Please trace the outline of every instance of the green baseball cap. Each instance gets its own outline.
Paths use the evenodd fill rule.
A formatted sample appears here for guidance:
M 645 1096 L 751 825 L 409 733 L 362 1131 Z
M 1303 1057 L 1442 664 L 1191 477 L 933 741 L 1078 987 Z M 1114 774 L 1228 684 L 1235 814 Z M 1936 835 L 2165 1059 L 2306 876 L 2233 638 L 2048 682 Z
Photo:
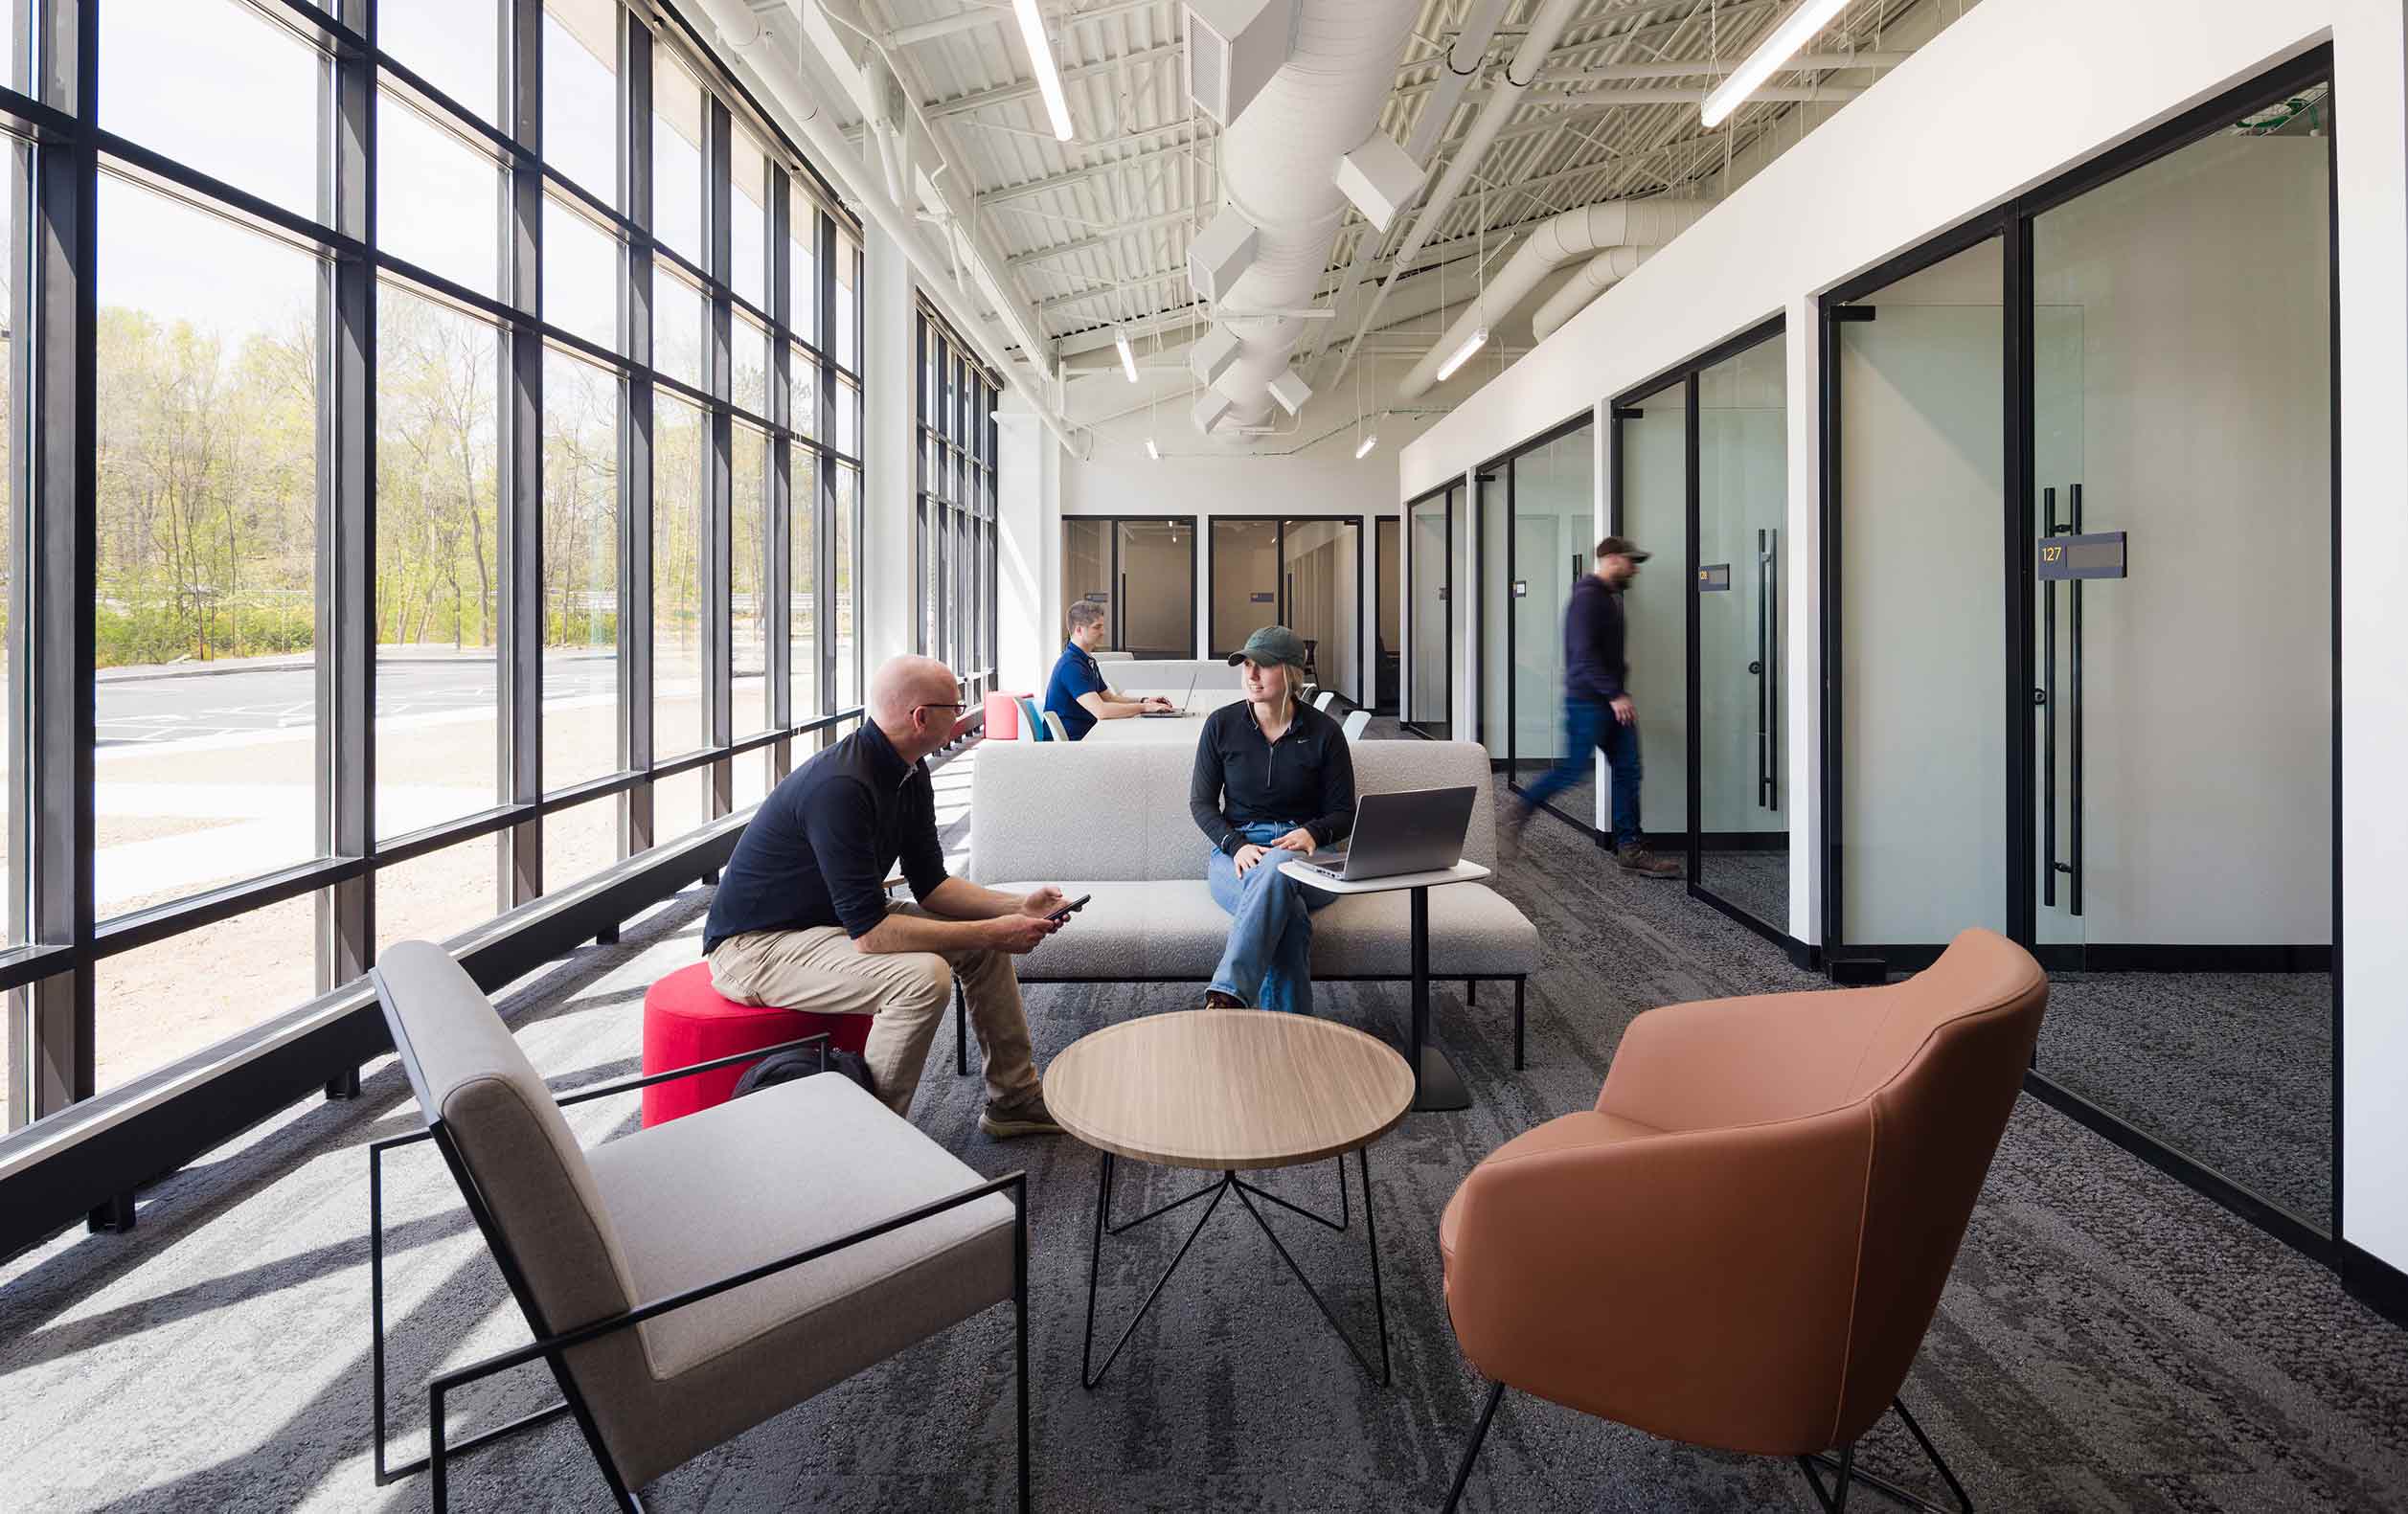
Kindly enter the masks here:
M 1306 664 L 1306 654 L 1303 640 L 1287 627 L 1274 624 L 1262 627 L 1252 633 L 1240 650 L 1228 656 L 1227 663 L 1234 667 L 1242 662 L 1252 662 L 1260 666 L 1289 665 L 1302 669 Z

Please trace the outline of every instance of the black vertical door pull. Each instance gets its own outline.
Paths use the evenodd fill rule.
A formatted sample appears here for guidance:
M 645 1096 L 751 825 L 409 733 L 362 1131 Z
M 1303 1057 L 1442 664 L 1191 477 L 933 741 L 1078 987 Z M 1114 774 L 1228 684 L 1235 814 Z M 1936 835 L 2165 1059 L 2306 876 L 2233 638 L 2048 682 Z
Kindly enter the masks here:
M 1777 811 L 1781 808 L 1782 650 L 1780 531 L 1775 528 L 1766 529 L 1763 557 L 1767 657 L 1765 689 L 1767 770 L 1764 807 Z
M 2083 914 L 2084 808 L 2083 584 L 2079 578 L 2069 582 L 2069 626 L 2071 644 L 2070 796 L 2072 808 L 2069 836 L 2070 913 L 2078 918 Z M 2081 483 L 2070 486 L 2069 518 L 2073 532 L 2082 531 L 2083 505 Z
M 1771 533 L 1760 526 L 1756 531 L 1756 666 L 1747 670 L 1756 674 L 1756 803 L 1759 809 L 1781 809 L 1772 800 L 1772 552 L 1764 545 Z
M 2052 579 L 2043 582 L 2043 689 L 2036 694 L 2043 715 L 2042 797 L 2044 853 L 2042 871 L 2042 905 L 2056 907 L 2056 581 Z M 2055 534 L 2057 531 L 2056 520 L 2056 489 L 2044 488 L 2042 534 Z

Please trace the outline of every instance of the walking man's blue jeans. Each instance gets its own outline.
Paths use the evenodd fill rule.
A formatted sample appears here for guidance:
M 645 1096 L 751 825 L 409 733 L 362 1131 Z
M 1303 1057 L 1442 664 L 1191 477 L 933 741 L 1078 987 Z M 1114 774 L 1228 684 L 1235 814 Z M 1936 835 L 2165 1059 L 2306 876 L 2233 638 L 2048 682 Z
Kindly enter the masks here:
M 1565 727 L 1562 753 L 1556 764 L 1524 791 L 1524 802 L 1533 809 L 1588 775 L 1592 768 L 1591 751 L 1602 750 L 1609 765 L 1612 822 L 1617 848 L 1641 845 L 1640 809 L 1642 764 L 1637 725 L 1618 721 L 1608 705 L 1568 695 L 1565 702 Z
M 1236 998 L 1242 1004 L 1275 1011 L 1311 1013 L 1309 960 L 1311 931 L 1310 913 L 1325 907 L 1336 896 L 1294 882 L 1280 872 L 1280 864 L 1300 854 L 1273 850 L 1241 878 L 1231 856 L 1215 849 L 1209 855 L 1208 879 L 1214 900 L 1233 917 L 1229 939 L 1209 987 Z M 1237 828 L 1245 841 L 1264 846 L 1298 827 L 1291 823 L 1256 823 Z

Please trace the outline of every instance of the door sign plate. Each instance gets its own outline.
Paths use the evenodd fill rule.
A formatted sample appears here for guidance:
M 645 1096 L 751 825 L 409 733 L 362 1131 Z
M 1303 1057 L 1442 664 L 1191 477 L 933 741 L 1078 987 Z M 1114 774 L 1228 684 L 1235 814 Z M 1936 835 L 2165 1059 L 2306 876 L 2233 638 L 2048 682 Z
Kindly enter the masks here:
M 1089 592 L 1083 596 L 1085 601 L 1100 604 L 1109 602 L 1109 594 L 1104 592 Z
M 1512 598 L 1518 599 L 1527 597 L 1528 591 L 1528 580 L 1522 579 L 1517 579 L 1512 581 L 1511 594 Z
M 2041 538 L 2036 545 L 2036 570 L 2039 580 L 2066 580 L 2126 577 L 2126 532 L 2120 531 L 2052 535 Z
M 1728 592 L 1732 586 L 1732 567 L 1729 563 L 1703 565 L 1697 570 L 1697 581 L 1700 592 Z

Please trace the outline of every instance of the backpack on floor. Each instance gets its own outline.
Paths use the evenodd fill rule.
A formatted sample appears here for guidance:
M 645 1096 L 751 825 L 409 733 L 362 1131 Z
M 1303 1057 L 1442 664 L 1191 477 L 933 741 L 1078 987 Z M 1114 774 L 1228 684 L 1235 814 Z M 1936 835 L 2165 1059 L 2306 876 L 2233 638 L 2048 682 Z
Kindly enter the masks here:
M 760 1089 L 817 1074 L 822 1071 L 821 1051 L 815 1048 L 801 1048 L 769 1055 L 753 1064 L 740 1076 L 731 1097 L 739 1097 Z M 874 1096 L 876 1093 L 869 1067 L 862 1054 L 831 1047 L 826 1050 L 825 1071 L 848 1077 Z

